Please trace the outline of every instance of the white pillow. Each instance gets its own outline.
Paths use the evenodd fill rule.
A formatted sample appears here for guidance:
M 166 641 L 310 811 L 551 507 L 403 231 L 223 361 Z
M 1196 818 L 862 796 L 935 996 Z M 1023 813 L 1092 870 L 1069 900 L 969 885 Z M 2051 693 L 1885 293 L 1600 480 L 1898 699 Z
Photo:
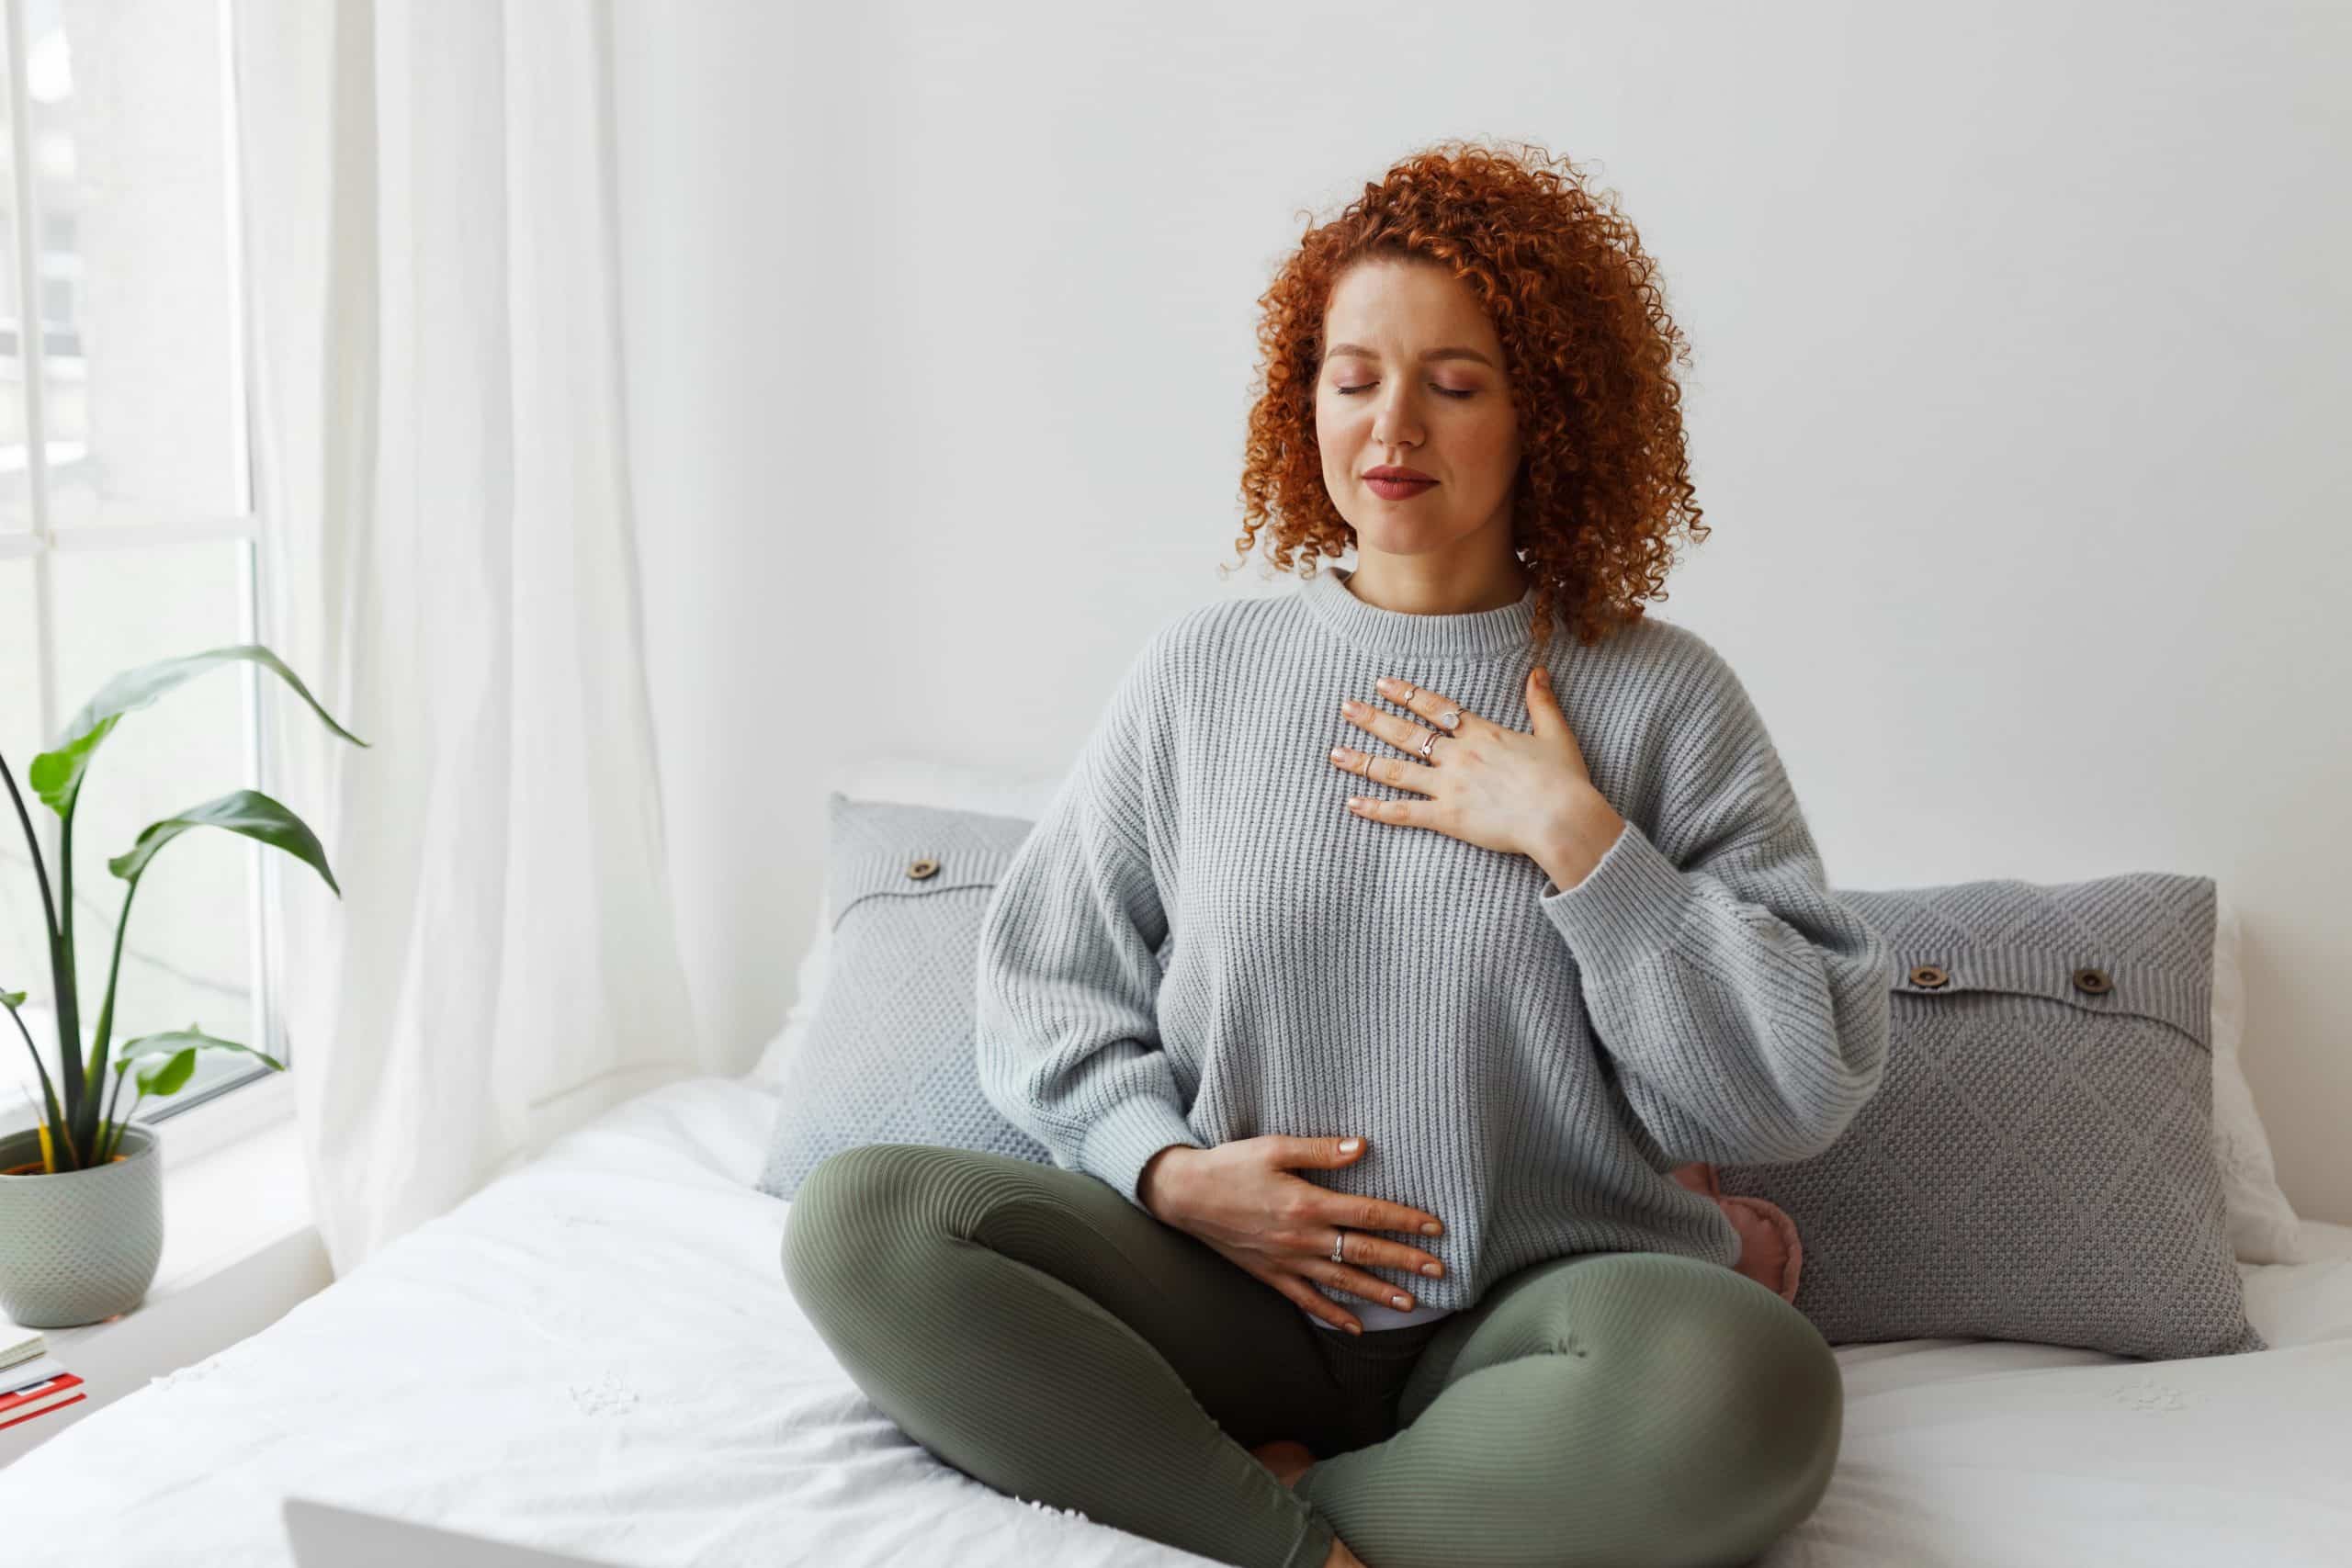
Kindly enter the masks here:
M 837 763 L 826 785 L 854 799 L 892 801 L 948 809 L 960 809 L 1039 819 L 1059 787 L 1063 777 L 910 758 L 868 757 Z M 783 1064 L 800 1045 L 822 992 L 830 960 L 831 913 L 822 875 L 818 878 L 820 892 L 812 934 L 798 964 L 795 997 L 781 1030 L 767 1044 L 746 1079 L 774 1090 L 781 1082 Z
M 2303 1262 L 2301 1224 L 2276 1179 L 2274 1156 L 2241 1065 L 2245 1014 L 2238 915 L 2217 883 L 2211 1010 L 2213 1151 L 2222 1182 L 2230 1241 L 2238 1260 L 2257 1263 Z M 888 800 L 1039 818 L 1062 782 L 1060 777 L 911 759 L 868 758 L 838 765 L 829 784 L 854 798 Z M 821 890 L 812 937 L 799 963 L 796 996 L 781 1032 L 767 1044 L 749 1078 L 773 1089 L 780 1081 L 782 1064 L 800 1043 L 822 991 L 830 952 L 831 910 Z
M 2240 1063 L 2245 1026 L 2245 997 L 2240 958 L 2240 925 L 2236 911 L 2217 886 L 2211 1026 L 2213 1142 L 2223 1189 L 2231 1244 L 2239 1261 L 2264 1263 L 2304 1262 L 2301 1225 L 2276 1179 L 2274 1156 Z

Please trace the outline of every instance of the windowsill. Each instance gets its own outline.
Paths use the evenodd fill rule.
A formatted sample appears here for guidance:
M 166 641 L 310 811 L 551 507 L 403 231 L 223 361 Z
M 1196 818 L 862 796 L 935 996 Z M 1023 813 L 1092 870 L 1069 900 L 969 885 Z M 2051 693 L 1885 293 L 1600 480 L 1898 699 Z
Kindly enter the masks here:
M 311 1223 L 311 1193 L 295 1115 L 291 1075 L 277 1074 L 156 1128 L 164 1157 L 162 1184 L 165 1230 L 164 1248 L 147 1303 L 235 1264 Z
M 154 1280 L 140 1304 L 124 1314 L 94 1325 L 42 1329 L 49 1352 L 83 1379 L 85 1399 L 0 1434 L 2 1464 L 111 1402 L 257 1332 L 333 1280 L 332 1269 L 311 1223 L 311 1198 L 288 1074 L 273 1076 L 161 1125 L 164 1244 Z
M 179 1166 L 192 1164 L 244 1141 L 278 1129 L 290 1122 L 295 1113 L 295 1087 L 291 1070 L 271 1071 L 186 1111 L 153 1122 L 138 1122 L 158 1134 L 165 1155 L 164 1177 L 167 1204 L 171 1170 Z

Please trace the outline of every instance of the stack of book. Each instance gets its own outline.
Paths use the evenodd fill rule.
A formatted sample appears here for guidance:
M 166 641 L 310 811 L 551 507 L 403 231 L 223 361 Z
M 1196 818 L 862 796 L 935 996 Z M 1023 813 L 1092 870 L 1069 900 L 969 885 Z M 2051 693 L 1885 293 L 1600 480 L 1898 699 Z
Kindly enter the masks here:
M 46 1354 L 43 1334 L 0 1322 L 0 1430 L 16 1426 L 85 1398 L 81 1378 L 70 1372 L 55 1358 Z

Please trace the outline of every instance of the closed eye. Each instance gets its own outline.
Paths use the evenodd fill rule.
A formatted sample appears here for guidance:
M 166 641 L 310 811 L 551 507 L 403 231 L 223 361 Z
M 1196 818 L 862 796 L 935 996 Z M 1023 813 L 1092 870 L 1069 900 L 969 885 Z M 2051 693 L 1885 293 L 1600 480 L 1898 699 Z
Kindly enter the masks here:
M 1476 390 L 1459 390 L 1433 386 L 1431 389 L 1450 398 L 1467 399 L 1477 395 Z M 1340 387 L 1333 389 L 1341 395 L 1351 395 L 1370 389 L 1373 383 L 1356 387 Z

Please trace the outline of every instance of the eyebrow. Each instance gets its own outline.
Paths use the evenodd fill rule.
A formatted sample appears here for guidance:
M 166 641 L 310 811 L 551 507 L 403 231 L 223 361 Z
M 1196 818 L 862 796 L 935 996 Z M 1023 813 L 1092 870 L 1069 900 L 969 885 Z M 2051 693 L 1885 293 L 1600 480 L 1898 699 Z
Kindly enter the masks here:
M 1491 368 L 1498 368 L 1487 356 L 1468 346 L 1448 346 L 1429 351 L 1420 355 L 1423 361 L 1452 359 L 1467 359 L 1485 365 Z M 1374 358 L 1379 356 L 1367 348 L 1352 344 L 1329 344 L 1322 356 L 1327 360 L 1343 354 L 1351 354 Z

